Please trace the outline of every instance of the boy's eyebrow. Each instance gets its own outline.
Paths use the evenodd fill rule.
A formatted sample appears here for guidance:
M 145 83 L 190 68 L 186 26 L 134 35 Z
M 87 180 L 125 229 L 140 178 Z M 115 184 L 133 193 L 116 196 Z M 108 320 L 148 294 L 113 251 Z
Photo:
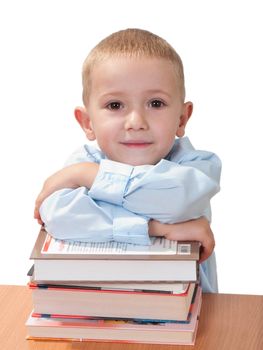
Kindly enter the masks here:
M 166 91 L 165 91 L 161 89 L 152 89 L 145 91 L 150 94 L 161 94 L 165 95 L 169 97 L 171 97 L 171 94 Z
M 149 94 L 158 95 L 158 94 L 165 95 L 170 98 L 171 98 L 171 94 L 169 92 L 159 89 L 148 89 L 150 90 L 145 90 L 145 94 Z M 101 95 L 100 94 L 100 98 L 114 97 L 117 96 L 125 96 L 126 94 L 125 92 L 121 91 L 111 91 Z
M 104 98 L 114 96 L 126 95 L 125 94 L 123 91 L 109 91 L 111 92 L 104 93 L 100 95 L 100 98 Z

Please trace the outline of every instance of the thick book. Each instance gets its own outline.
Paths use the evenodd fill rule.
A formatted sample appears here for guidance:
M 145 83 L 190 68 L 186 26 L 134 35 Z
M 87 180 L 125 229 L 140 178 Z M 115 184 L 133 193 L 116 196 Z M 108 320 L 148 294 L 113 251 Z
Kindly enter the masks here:
M 39 281 L 116 281 L 159 281 L 196 282 L 198 278 L 198 264 L 200 245 L 198 242 L 178 242 L 165 239 L 166 238 L 152 237 L 150 246 L 143 246 L 131 244 L 113 242 L 97 243 L 88 243 L 57 240 L 52 237 L 42 228 L 39 234 L 30 258 L 34 260 L 34 280 Z
M 83 320 L 67 318 L 34 317 L 30 316 L 26 323 L 28 335 L 28 339 L 50 339 L 82 341 L 108 341 L 131 343 L 173 344 L 181 344 L 190 345 L 194 344 L 198 326 L 198 321 L 201 305 L 201 289 L 199 286 L 196 296 L 192 311 L 190 322 L 188 324 L 163 322 L 158 324 L 146 323 L 139 323 L 134 321 L 120 320 L 102 320 L 104 319 Z
M 99 289 L 91 289 L 88 287 L 83 287 L 74 288 L 70 286 L 39 285 L 31 282 L 29 286 L 32 291 L 33 304 L 35 313 L 52 315 L 57 317 L 58 315 L 79 317 L 84 316 L 111 318 L 140 319 L 155 320 L 176 321 L 187 321 L 189 318 L 190 308 L 197 285 L 193 283 L 188 284 L 187 289 L 181 292 L 174 294 L 164 292 L 142 291 Z

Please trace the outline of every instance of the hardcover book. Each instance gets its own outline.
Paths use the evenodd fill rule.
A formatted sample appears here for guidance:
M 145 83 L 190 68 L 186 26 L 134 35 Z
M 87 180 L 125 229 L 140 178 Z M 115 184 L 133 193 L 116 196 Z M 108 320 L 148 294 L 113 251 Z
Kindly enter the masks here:
M 190 307 L 195 294 L 196 286 L 194 283 L 189 284 L 184 292 L 176 293 L 161 292 L 154 291 L 142 291 L 99 289 L 90 289 L 90 287 L 79 287 L 52 285 L 38 285 L 30 282 L 29 286 L 32 292 L 34 308 L 34 312 L 40 314 L 63 315 L 78 317 L 85 316 L 111 318 L 140 319 L 174 321 L 187 321 L 189 317 Z
M 131 244 L 113 242 L 99 243 L 68 242 L 54 239 L 42 228 L 40 232 L 30 258 L 34 260 L 34 280 L 39 281 L 103 281 L 107 282 L 114 281 L 136 281 L 145 282 L 149 281 L 182 282 L 196 282 L 198 278 L 198 264 L 200 244 L 197 242 L 181 242 L 171 241 L 164 238 L 151 237 L 151 246 L 143 246 Z

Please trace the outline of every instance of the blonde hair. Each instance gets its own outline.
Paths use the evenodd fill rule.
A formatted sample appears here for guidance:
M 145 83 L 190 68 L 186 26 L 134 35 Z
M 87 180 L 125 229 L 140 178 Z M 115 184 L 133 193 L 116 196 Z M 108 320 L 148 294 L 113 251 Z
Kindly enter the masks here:
M 82 72 L 82 78 L 83 92 L 82 96 L 84 105 L 85 105 L 89 95 L 89 91 L 91 84 L 91 75 L 93 67 L 98 63 L 115 56 L 116 57 L 134 57 L 138 58 L 142 57 L 151 58 L 160 58 L 168 60 L 174 65 L 176 73 L 178 77 L 183 101 L 185 97 L 184 73 L 182 60 L 175 50 L 170 44 L 160 37 L 148 31 L 139 29 L 126 29 L 114 33 L 110 35 L 97 44 L 91 51 L 84 62 Z

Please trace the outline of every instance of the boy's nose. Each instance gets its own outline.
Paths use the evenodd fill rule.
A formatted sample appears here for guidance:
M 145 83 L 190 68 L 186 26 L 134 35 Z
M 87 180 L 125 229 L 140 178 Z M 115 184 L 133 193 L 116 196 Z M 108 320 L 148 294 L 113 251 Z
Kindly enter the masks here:
M 133 110 L 135 111 L 131 111 L 127 116 L 125 124 L 125 129 L 127 130 L 131 129 L 138 130 L 142 129 L 144 130 L 148 129 L 148 124 L 143 112 Z

